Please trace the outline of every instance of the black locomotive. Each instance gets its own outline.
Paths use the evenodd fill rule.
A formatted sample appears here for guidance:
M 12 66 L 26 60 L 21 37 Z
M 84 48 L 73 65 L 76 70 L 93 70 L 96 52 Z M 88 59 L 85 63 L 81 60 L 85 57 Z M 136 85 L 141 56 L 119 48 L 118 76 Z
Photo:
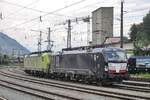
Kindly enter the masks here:
M 82 50 L 64 51 L 60 53 L 56 54 L 46 53 L 38 54 L 33 56 L 31 55 L 26 56 L 25 59 L 25 70 L 27 73 L 34 74 L 42 74 L 40 73 L 47 75 L 52 78 L 66 79 L 69 80 L 83 81 L 101 83 L 106 84 L 110 83 L 111 84 L 115 82 L 119 82 L 120 83 L 123 79 L 127 79 L 128 78 L 127 65 L 127 59 L 125 51 L 119 48 L 95 48 L 90 51 Z M 42 65 L 43 63 L 43 67 Z

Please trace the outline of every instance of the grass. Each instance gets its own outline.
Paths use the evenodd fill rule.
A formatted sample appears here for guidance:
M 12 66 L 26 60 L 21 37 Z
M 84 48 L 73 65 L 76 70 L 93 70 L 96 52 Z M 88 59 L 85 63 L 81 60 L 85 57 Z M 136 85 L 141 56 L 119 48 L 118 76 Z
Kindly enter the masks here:
M 133 74 L 129 75 L 132 77 L 141 78 L 150 78 L 150 73 L 140 73 L 138 74 Z

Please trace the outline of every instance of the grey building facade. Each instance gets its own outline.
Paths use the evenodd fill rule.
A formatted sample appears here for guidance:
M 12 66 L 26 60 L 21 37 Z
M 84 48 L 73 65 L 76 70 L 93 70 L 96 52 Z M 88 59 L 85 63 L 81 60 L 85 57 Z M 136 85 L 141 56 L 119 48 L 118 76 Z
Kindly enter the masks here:
M 106 37 L 113 37 L 113 7 L 102 7 L 98 9 L 96 9 L 96 10 L 92 12 L 92 45 L 97 45 L 101 44 L 105 41 Z

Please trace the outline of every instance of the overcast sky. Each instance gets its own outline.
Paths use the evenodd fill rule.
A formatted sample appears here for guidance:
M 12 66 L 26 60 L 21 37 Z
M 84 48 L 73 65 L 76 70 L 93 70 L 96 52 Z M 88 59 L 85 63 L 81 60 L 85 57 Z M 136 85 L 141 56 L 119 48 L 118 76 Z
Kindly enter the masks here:
M 64 22 L 68 19 L 73 19 L 77 17 L 82 17 L 90 15 L 91 17 L 91 12 L 98 8 L 103 7 L 114 7 L 114 36 L 119 36 L 120 32 L 120 20 L 119 22 L 120 14 L 120 1 L 122 0 L 0 0 L 0 12 L 2 12 L 2 16 L 3 18 L 0 22 L 0 31 L 15 39 L 24 46 L 28 48 L 31 51 L 36 51 L 37 49 L 37 41 L 39 37 L 39 33 L 40 29 L 43 33 L 42 34 L 42 50 L 45 50 L 46 48 L 47 43 L 46 43 L 48 27 L 51 27 L 52 32 L 51 33 L 51 37 L 54 42 L 54 45 L 53 50 L 57 51 L 61 49 L 62 48 L 66 47 L 67 25 L 58 25 Z M 150 0 L 124 0 L 124 14 L 124 35 L 128 37 L 129 30 L 130 26 L 134 23 L 139 23 L 143 20 L 142 19 L 150 9 Z M 76 23 L 72 23 L 72 45 L 75 46 L 87 45 L 87 24 L 81 21 L 81 22 Z M 42 23 L 40 20 L 40 16 L 43 16 L 41 17 Z

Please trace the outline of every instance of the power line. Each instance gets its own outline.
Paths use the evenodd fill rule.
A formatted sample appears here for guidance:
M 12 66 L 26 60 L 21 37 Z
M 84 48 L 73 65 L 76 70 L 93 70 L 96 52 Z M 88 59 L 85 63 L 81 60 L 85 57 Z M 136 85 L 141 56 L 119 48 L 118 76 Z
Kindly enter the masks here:
M 6 1 L 2 1 L 2 2 L 12 5 L 19 7 L 21 7 L 21 9 L 17 11 L 18 12 L 24 9 L 31 9 L 27 7 L 30 6 L 40 1 L 41 0 L 36 0 L 34 1 L 29 4 L 25 6 L 24 6 L 17 4 Z M 13 12 L 9 14 L 9 15 L 4 18 L 4 19 L 8 18 L 8 17 L 16 14 L 16 12 L 16 11 Z
M 129 18 L 137 18 L 145 16 L 143 15 L 138 16 L 140 15 L 136 16 L 132 16 L 124 17 L 124 19 Z M 52 30 L 52 31 L 56 31 L 62 29 L 64 29 L 64 27 L 60 27 L 62 28 L 57 28 Z M 13 27 L 10 29 L 16 29 L 18 27 Z M 126 23 L 132 23 L 130 22 L 123 22 Z M 114 20 L 119 20 L 117 18 Z M 25 29 L 23 28 L 18 28 L 21 29 Z M 114 25 L 118 25 L 120 24 L 116 24 Z M 31 26 L 32 26 L 32 25 L 31 24 Z M 29 28 L 29 30 L 30 30 L 30 29 Z M 38 32 L 39 32 L 39 31 L 38 30 Z
M 56 10 L 48 13 L 46 14 L 41 15 L 41 17 L 45 17 L 46 16 L 60 11 L 70 7 L 76 5 L 85 1 L 87 0 L 80 0 L 80 1 L 73 3 L 69 5 Z M 10 29 L 14 27 L 22 25 L 33 21 L 37 19 L 39 19 L 39 17 L 35 17 L 35 18 L 28 20 L 24 22 L 11 27 L 5 29 L 1 29 L 3 30 Z
M 86 17 L 81 17 L 73 19 L 70 19 L 64 22 L 57 24 L 56 23 L 56 27 L 58 25 L 65 25 L 67 23 L 68 24 L 67 33 L 67 48 L 71 48 L 71 29 L 72 31 L 71 27 L 72 29 L 71 24 L 73 22 L 79 23 L 77 22 L 81 21 L 89 23 L 91 18 L 90 16 Z
M 136 9 L 129 11 L 128 11 L 124 14 L 133 13 L 146 10 L 150 10 L 149 8 L 150 8 L 150 7 L 145 8 L 137 9 Z
M 46 15 L 45 16 L 48 14 L 51 13 L 52 14 L 60 16 L 64 16 L 66 15 L 59 14 L 54 14 L 53 12 L 49 12 L 49 13 L 47 12 L 44 13 L 48 13 Z M 36 18 L 34 19 L 32 19 L 24 23 L 19 24 L 19 25 L 27 23 L 36 19 L 38 19 Z M 34 11 L 43 12 L 45 11 L 42 11 L 34 9 Z M 30 11 L 32 9 L 33 11 L 33 8 L 30 9 L 29 7 Z M 65 17 L 70 17 L 72 16 L 67 16 Z M 24 7 L 23 5 L 22 7 Z M 83 1 L 84 1 L 85 0 L 83 0 Z M 78 2 L 77 1 L 77 3 L 78 3 Z M 132 12 L 133 12 L 133 11 L 132 10 Z M 18 25 L 17 24 L 17 26 L 18 26 Z
M 105 0 L 101 1 L 99 1 L 89 5 L 87 5 L 83 7 L 81 7 L 75 10 L 71 11 L 72 12 L 78 11 L 85 8 L 92 6 L 99 3 L 103 3 Z
M 32 8 L 27 7 L 30 6 L 38 2 L 40 0 L 37 0 L 33 2 L 25 6 L 14 3 L 6 1 L 0 1 L 0 2 L 4 3 L 18 7 L 23 8 L 20 10 L 24 9 L 28 9 L 31 10 L 40 11 Z
M 10 5 L 16 6 L 17 7 L 21 7 L 22 9 L 20 10 L 24 9 L 35 10 L 36 12 L 36 10 L 32 8 L 28 8 L 28 6 L 30 6 L 38 2 L 40 0 L 37 0 L 33 2 L 25 6 L 24 6 L 14 3 L 6 1 L 0 1 L 0 2 L 9 4 Z M 15 14 L 17 13 L 15 12 L 14 12 Z M 13 14 L 12 12 L 11 14 Z M 38 10 L 37 9 L 37 11 L 38 11 Z
M 37 1 L 33 2 L 30 4 L 26 6 L 24 6 L 14 3 L 6 1 L 0 1 L 8 4 L 15 6 L 23 8 L 18 11 L 20 11 L 24 9 L 32 10 L 33 11 L 41 13 L 48 13 L 46 14 L 50 13 L 45 11 L 34 9 L 35 8 L 31 8 L 27 7 L 30 6 L 38 2 L 40 0 L 35 0 Z M 52 15 L 61 16 L 70 17 L 75 18 L 72 16 L 68 16 L 61 14 L 54 14 Z M 16 14 L 16 10 L 15 12 L 11 13 L 6 17 L 5 18 L 5 19 L 9 17 L 11 14 L 11 16 Z
M 48 13 L 42 16 L 42 17 L 46 16 L 50 14 L 53 14 L 54 13 L 65 9 L 78 4 L 83 2 L 87 0 L 81 0 L 79 1 L 74 3 L 64 7 L 56 10 Z

